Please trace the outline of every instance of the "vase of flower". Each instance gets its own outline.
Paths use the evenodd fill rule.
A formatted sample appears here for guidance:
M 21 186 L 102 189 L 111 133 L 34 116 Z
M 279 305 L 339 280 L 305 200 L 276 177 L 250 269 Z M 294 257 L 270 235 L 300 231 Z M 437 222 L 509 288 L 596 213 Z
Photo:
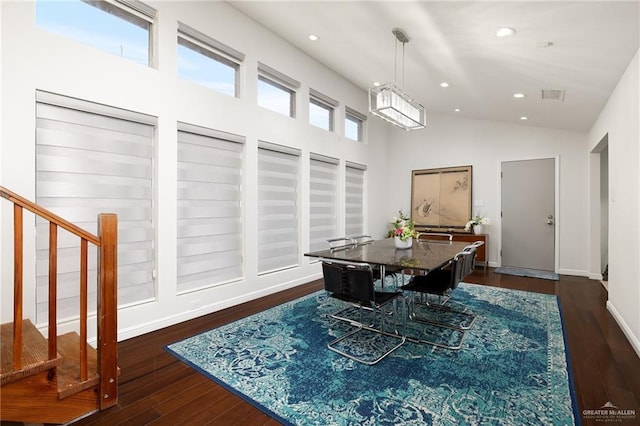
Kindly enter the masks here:
M 489 218 L 484 217 L 478 214 L 476 215 L 467 222 L 464 229 L 468 232 L 470 231 L 474 233 L 472 234 L 478 235 L 482 234 L 484 230 L 484 226 L 489 226 L 490 222 Z
M 417 238 L 419 234 L 415 229 L 414 224 L 411 218 L 407 216 L 400 210 L 397 217 L 393 217 L 393 221 L 390 223 L 392 227 L 388 234 L 388 237 L 393 237 L 395 246 L 398 249 L 407 249 L 412 247 L 413 238 Z
M 413 238 L 409 237 L 404 240 L 402 240 L 400 236 L 395 236 L 394 239 L 395 247 L 398 249 L 408 249 L 412 247 Z

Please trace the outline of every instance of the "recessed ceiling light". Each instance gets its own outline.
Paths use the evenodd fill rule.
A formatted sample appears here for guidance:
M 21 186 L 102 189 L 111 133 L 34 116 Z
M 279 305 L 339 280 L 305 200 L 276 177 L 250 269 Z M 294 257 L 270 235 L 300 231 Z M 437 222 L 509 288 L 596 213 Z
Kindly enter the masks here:
M 526 116 L 522 116 L 521 115 L 520 120 L 524 120 L 522 121 L 527 120 L 528 120 L 528 117 Z
M 512 97 L 517 98 L 524 98 L 527 96 L 523 93 L 516 93 L 512 95 L 514 96 Z
M 445 88 L 449 87 L 449 83 L 445 82 L 443 82 L 439 85 L 444 88 Z
M 309 40 L 313 41 L 317 41 L 319 38 L 318 36 L 314 34 L 311 34 L 308 36 Z
M 548 41 L 546 42 L 538 42 L 536 43 L 536 47 L 541 48 L 548 48 L 553 46 L 555 44 L 552 42 Z
M 499 37 L 509 37 L 515 35 L 516 32 L 515 29 L 508 27 L 501 27 L 496 30 L 496 36 Z
M 376 82 L 373 83 L 373 86 L 377 87 L 381 85 L 381 83 L 376 81 Z
M 461 111 L 460 108 L 455 108 L 454 111 L 456 112 L 460 112 Z

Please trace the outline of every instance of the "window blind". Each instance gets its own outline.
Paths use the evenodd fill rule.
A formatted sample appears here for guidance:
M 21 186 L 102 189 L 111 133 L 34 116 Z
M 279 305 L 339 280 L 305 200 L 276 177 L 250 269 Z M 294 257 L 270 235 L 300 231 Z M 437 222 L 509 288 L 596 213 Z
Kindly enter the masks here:
M 300 82 L 277 70 L 263 63 L 258 62 L 258 75 L 265 77 L 269 80 L 277 82 L 294 91 L 300 87 Z
M 365 233 L 364 226 L 364 174 L 367 167 L 352 163 L 347 163 L 345 170 L 345 235 L 350 236 L 361 235 Z
M 223 54 L 237 64 L 242 63 L 245 59 L 245 54 L 215 39 L 181 22 L 178 22 L 178 38 L 183 38 L 197 45 L 204 45 L 205 48 L 214 50 L 215 52 Z
M 299 250 L 298 196 L 299 152 L 291 148 L 277 149 L 279 147 L 261 142 L 258 152 L 258 273 L 262 274 L 298 265 Z
M 354 109 L 347 106 L 345 108 L 345 112 L 347 116 L 351 116 L 352 117 L 356 120 L 363 122 L 367 120 L 367 116 L 359 112 Z
M 224 283 L 242 278 L 242 204 L 243 144 L 220 137 L 203 134 L 212 132 L 198 132 L 194 126 L 179 126 L 178 138 L 177 217 L 177 291 L 183 292 Z
M 97 215 L 104 212 L 118 214 L 118 301 L 120 306 L 152 299 L 155 295 L 153 274 L 154 270 L 153 177 L 155 119 L 148 116 L 42 92 L 38 92 L 36 108 L 36 202 L 60 216 L 97 235 Z M 58 314 L 60 318 L 77 315 L 79 303 L 79 265 L 80 239 L 59 229 L 58 242 Z M 37 269 L 36 283 L 37 315 L 38 320 L 46 318 L 47 306 L 48 252 L 48 222 L 39 218 L 36 223 Z M 88 257 L 89 269 L 90 294 L 96 292 L 96 254 L 93 248 Z M 95 311 L 95 297 L 89 297 L 93 304 L 90 309 Z M 146 122 L 135 121 L 143 117 Z
M 337 184 L 338 160 L 333 158 L 316 155 L 312 153 L 310 160 L 310 227 L 309 246 L 310 252 L 327 248 L 327 240 L 337 236 Z
M 315 99 L 319 102 L 320 102 L 334 109 L 338 107 L 340 102 L 314 89 L 310 88 L 309 90 L 310 98 Z

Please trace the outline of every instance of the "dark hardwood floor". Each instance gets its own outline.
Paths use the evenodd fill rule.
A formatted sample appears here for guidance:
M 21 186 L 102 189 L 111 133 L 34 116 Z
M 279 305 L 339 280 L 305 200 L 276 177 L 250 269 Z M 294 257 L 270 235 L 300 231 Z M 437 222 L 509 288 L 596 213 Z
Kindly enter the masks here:
M 293 289 L 234 307 L 119 343 L 119 364 L 121 368 L 118 406 L 77 421 L 78 425 L 152 424 L 229 425 L 275 425 L 279 423 L 238 397 L 196 372 L 167 353 L 162 346 L 254 313 L 322 288 L 322 281 L 316 281 Z M 580 413 L 588 409 L 598 409 L 609 401 L 620 409 L 636 410 L 637 416 L 630 424 L 640 424 L 640 360 L 605 307 L 607 295 L 600 282 L 577 277 L 562 276 L 559 282 L 495 274 L 492 268 L 486 272 L 478 269 L 464 281 L 493 286 L 558 295 L 566 327 L 566 336 L 570 353 L 573 376 Z M 583 425 L 597 424 L 594 420 L 584 419 Z

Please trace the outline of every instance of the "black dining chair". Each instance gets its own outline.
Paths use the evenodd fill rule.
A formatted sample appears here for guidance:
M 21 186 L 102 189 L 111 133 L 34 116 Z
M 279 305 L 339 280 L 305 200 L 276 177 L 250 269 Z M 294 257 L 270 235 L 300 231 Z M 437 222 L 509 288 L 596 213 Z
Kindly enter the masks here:
M 408 307 L 408 317 L 410 321 L 422 322 L 462 331 L 464 337 L 464 331 L 470 329 L 478 316 L 465 310 L 461 311 L 445 305 L 458 285 L 469 272 L 475 256 L 477 247 L 471 245 L 455 255 L 449 264 L 434 270 L 425 275 L 414 276 L 408 284 L 401 287 L 401 291 L 410 292 Z M 409 336 L 408 340 L 424 343 L 432 344 L 450 349 L 460 349 L 462 339 L 454 347 L 431 340 Z M 421 301 L 417 299 L 417 295 L 435 295 L 446 300 L 442 303 L 432 303 L 425 297 Z
M 351 236 L 347 237 L 356 245 L 361 245 L 370 244 L 374 242 L 374 238 L 370 235 L 364 234 L 363 235 Z
M 354 247 L 357 245 L 355 241 L 349 237 L 336 237 L 327 240 L 330 250 L 343 250 Z
M 384 269 L 384 274 L 385 278 L 390 276 L 393 280 L 395 290 L 398 286 L 398 280 L 403 274 L 404 268 L 395 268 L 387 266 Z M 356 247 L 363 245 L 371 244 L 375 241 L 372 236 L 367 234 L 352 236 L 346 237 L 354 243 Z M 374 268 L 373 271 L 374 276 L 374 280 L 381 279 L 381 268 Z M 381 287 L 385 287 L 385 280 L 381 280 Z
M 346 321 L 355 328 L 327 344 L 329 349 L 346 357 L 367 365 L 372 365 L 377 363 L 402 345 L 405 341 L 405 337 L 398 329 L 398 323 L 402 324 L 401 330 L 404 331 L 405 311 L 404 297 L 402 291 L 388 292 L 379 292 L 375 290 L 372 266 L 365 263 L 357 263 L 333 260 L 323 260 L 324 288 L 330 296 L 345 302 L 350 306 L 330 316 L 341 321 Z M 387 330 L 387 318 L 389 314 L 393 319 L 393 330 Z M 365 311 L 368 315 L 373 313 L 373 318 L 369 321 L 364 320 Z M 398 300 L 401 304 L 401 314 L 398 313 Z M 386 309 L 389 305 L 393 306 L 390 313 Z M 352 308 L 356 307 L 354 316 Z
M 475 263 L 477 255 L 477 248 L 485 243 L 481 241 L 477 241 L 467 246 L 460 252 L 465 255 L 462 264 L 462 279 L 472 273 L 475 267 Z M 418 278 L 418 281 L 425 280 L 427 281 L 435 279 L 440 280 L 448 278 L 452 272 L 452 264 L 451 262 L 446 265 L 427 274 L 426 278 Z M 425 296 L 431 294 L 437 296 L 437 302 L 430 302 L 430 305 L 436 307 L 443 306 L 448 302 L 455 287 L 451 287 L 443 291 L 424 292 Z

